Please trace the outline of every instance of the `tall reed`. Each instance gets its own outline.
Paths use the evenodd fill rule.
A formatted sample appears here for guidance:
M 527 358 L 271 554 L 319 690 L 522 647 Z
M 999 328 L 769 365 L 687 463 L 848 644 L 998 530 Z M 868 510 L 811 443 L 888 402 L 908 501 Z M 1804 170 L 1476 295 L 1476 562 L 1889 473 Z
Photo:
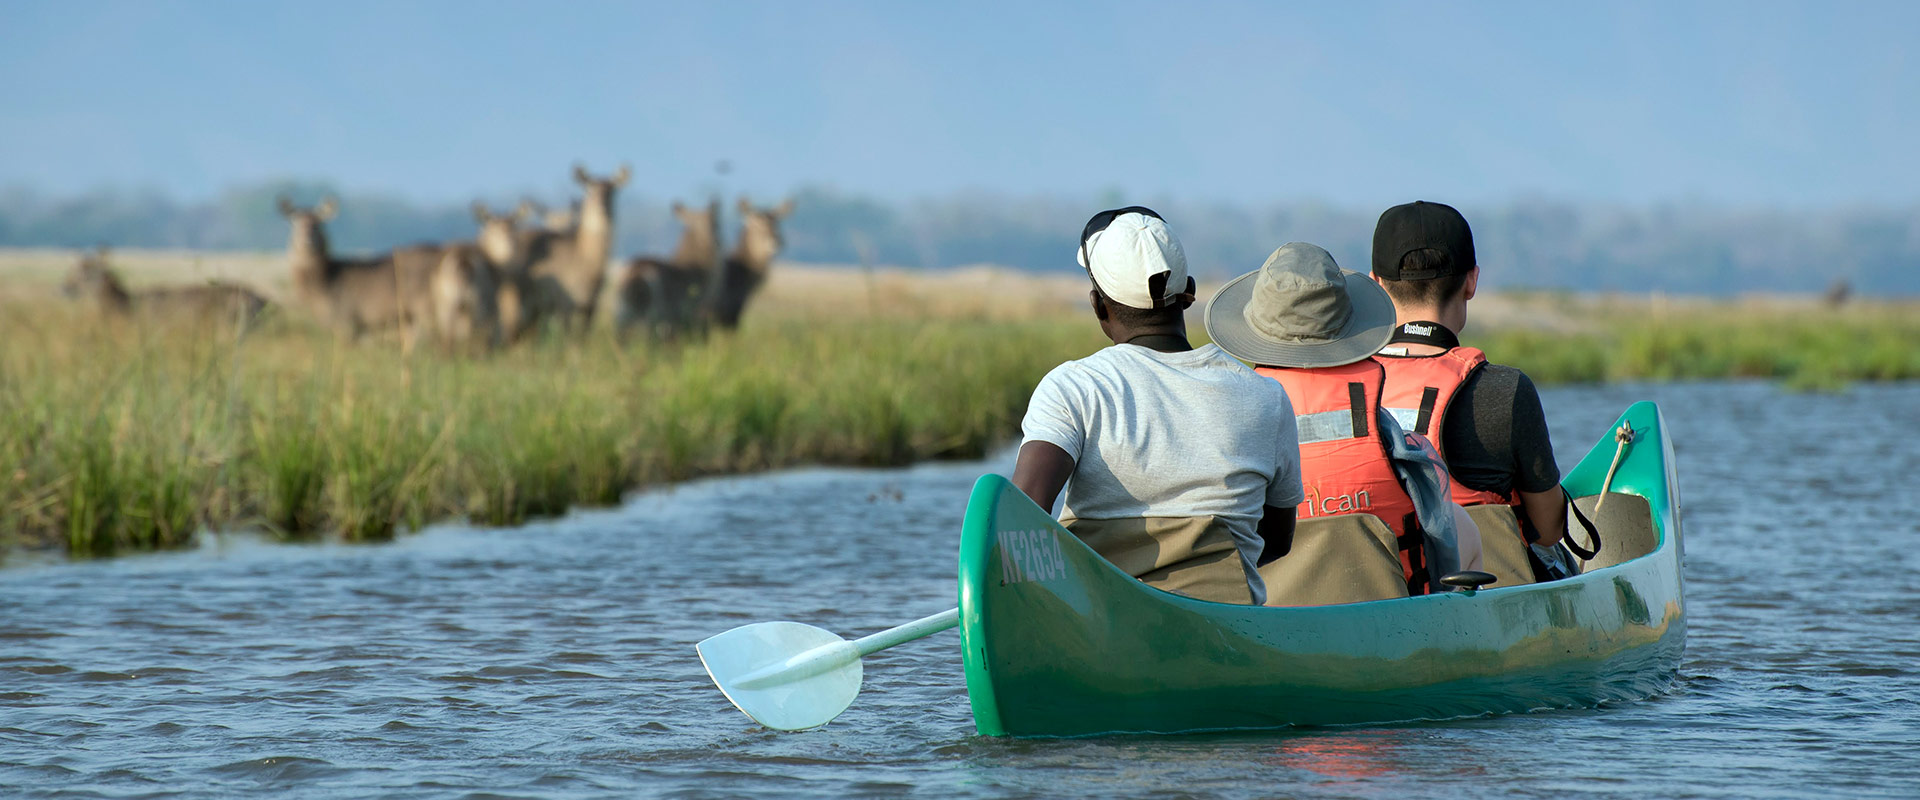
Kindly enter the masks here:
M 77 555 L 178 546 L 203 528 L 254 526 L 290 537 L 332 532 L 349 540 L 379 539 L 443 516 L 504 525 L 586 504 L 611 504 L 633 486 L 698 476 L 808 463 L 892 465 L 925 458 L 977 455 L 1013 433 L 1031 387 L 1048 368 L 1100 345 L 1092 323 L 1078 320 L 981 323 L 785 319 L 682 347 L 626 346 L 601 333 L 582 343 L 546 342 L 476 360 L 400 355 L 384 342 L 342 343 L 325 334 L 281 322 L 241 336 L 228 329 L 145 329 L 103 324 L 60 309 L 12 308 L 0 324 L 0 465 L 0 535 L 13 545 L 61 545 Z

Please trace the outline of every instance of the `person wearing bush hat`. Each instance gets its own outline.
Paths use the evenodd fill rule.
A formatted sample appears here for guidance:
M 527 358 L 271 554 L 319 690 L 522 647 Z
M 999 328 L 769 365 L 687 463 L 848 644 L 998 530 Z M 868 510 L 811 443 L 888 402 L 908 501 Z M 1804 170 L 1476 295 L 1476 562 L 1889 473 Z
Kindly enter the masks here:
M 1293 242 L 1276 249 L 1261 268 L 1229 281 L 1208 303 L 1205 322 L 1210 336 L 1227 352 L 1249 363 L 1268 366 L 1302 368 L 1335 367 L 1369 358 L 1387 343 L 1393 332 L 1394 308 L 1386 292 L 1366 277 L 1340 269 L 1328 252 L 1312 244 Z
M 1083 229 L 1075 256 L 1091 279 L 1090 310 L 1113 345 L 1049 371 L 1036 388 L 1028 407 L 1012 482 L 1049 511 L 1065 490 L 1062 524 L 1115 565 L 1156 588 L 1219 602 L 1263 604 L 1266 592 L 1256 567 L 1286 552 L 1291 542 L 1294 508 L 1302 499 L 1292 413 L 1281 386 L 1257 375 L 1212 344 L 1196 348 L 1188 341 L 1184 311 L 1193 304 L 1195 287 L 1179 240 L 1165 220 L 1148 208 L 1133 206 L 1096 213 Z
M 1301 519 L 1359 514 L 1372 514 L 1394 534 L 1408 595 L 1443 590 L 1437 580 L 1449 573 L 1478 567 L 1478 535 L 1461 511 L 1447 499 L 1444 465 L 1422 437 L 1406 435 L 1380 405 L 1385 370 L 1372 358 L 1392 335 L 1395 317 L 1392 302 L 1383 289 L 1365 276 L 1341 269 L 1326 249 L 1296 241 L 1276 249 L 1259 269 L 1227 282 L 1207 304 L 1205 322 L 1210 337 L 1227 353 L 1255 365 L 1255 371 L 1283 385 L 1293 405 L 1305 495 L 1295 515 Z

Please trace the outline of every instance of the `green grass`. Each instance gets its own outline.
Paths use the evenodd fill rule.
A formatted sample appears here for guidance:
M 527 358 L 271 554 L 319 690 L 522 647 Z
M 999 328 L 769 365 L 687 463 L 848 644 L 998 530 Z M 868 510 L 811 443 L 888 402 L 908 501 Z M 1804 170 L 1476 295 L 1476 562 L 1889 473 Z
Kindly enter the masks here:
M 1518 367 L 1540 383 L 1589 383 L 1606 381 L 1753 378 L 1779 379 L 1791 388 L 1832 390 L 1852 382 L 1920 379 L 1920 316 L 1900 307 L 1757 312 L 1737 307 L 1695 309 L 1684 315 L 1644 315 L 1601 322 L 1585 333 L 1553 334 L 1524 330 L 1468 331 L 1463 340 L 1487 351 L 1491 359 Z
M 679 348 L 621 345 L 602 331 L 581 342 L 542 342 L 479 359 L 399 355 L 388 340 L 343 345 L 324 333 L 281 320 L 243 336 L 212 330 L 149 330 L 99 323 L 72 309 L 15 303 L 0 313 L 0 547 L 60 547 L 80 556 L 180 546 L 202 529 L 258 528 L 282 536 L 379 540 L 441 518 L 505 526 L 581 505 L 615 504 L 629 488 L 697 477 L 806 464 L 898 465 L 921 459 L 976 457 L 1014 435 L 1032 387 L 1048 369 L 1105 344 L 1089 318 L 1007 320 L 769 317 L 738 333 Z M 1854 381 L 1920 379 L 1920 317 L 1899 306 L 1793 310 L 1706 306 L 1681 314 L 1583 315 L 1560 334 L 1521 329 L 1469 330 L 1466 340 L 1545 383 L 1752 377 L 1778 379 L 1795 388 L 1830 390 Z
M 0 323 L 0 545 L 62 546 L 79 556 L 179 546 L 203 528 L 257 527 L 287 537 L 337 535 L 348 540 L 378 540 L 436 519 L 458 517 L 485 524 L 511 524 L 585 504 L 613 504 L 631 487 L 702 476 L 807 464 L 898 465 L 921 459 L 978 456 L 1015 433 L 1031 387 L 1048 368 L 1102 344 L 1091 321 L 962 322 L 783 320 L 674 350 L 620 345 L 604 333 L 579 343 L 549 342 L 471 361 L 423 355 L 403 360 L 386 341 L 340 345 L 327 335 L 281 322 L 244 336 L 205 330 L 152 331 L 90 322 L 74 311 L 12 308 Z

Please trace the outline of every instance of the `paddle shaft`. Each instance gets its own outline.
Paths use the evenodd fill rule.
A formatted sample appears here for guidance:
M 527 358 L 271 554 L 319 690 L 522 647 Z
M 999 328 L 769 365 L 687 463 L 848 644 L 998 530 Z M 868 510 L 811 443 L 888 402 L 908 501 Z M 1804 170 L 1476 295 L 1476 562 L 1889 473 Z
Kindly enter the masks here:
M 893 628 L 878 632 L 854 641 L 853 645 L 860 655 L 864 656 L 955 627 L 958 623 L 959 610 L 955 608 Z
M 866 636 L 852 642 L 840 641 L 807 650 L 776 663 L 739 677 L 735 682 L 739 687 L 753 689 L 814 676 L 856 661 L 863 656 L 955 627 L 958 623 L 958 608 Z

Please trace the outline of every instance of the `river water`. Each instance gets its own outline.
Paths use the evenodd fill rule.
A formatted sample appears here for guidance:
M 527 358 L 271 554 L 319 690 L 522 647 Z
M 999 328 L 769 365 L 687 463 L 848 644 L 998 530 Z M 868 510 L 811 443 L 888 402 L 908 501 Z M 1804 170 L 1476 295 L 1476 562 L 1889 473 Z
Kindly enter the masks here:
M 307 797 L 1275 797 L 1920 797 L 1920 525 L 1911 485 L 1920 471 L 1920 385 L 1862 386 L 1837 395 L 1786 393 L 1764 383 L 1560 388 L 1544 393 L 1563 466 L 1570 466 L 1632 399 L 1659 400 L 1674 430 L 1686 503 L 1689 649 L 1672 689 L 1652 699 L 1596 708 L 1401 726 L 1191 736 L 1019 741 L 974 736 L 953 631 L 870 657 L 863 694 L 837 722 L 811 733 L 772 734 L 734 710 L 706 679 L 692 643 L 745 622 L 786 618 L 858 635 L 951 607 L 958 524 L 972 479 L 1008 459 L 890 471 L 816 470 L 700 483 L 637 495 L 626 506 L 503 531 L 441 526 L 384 546 L 282 545 L 223 535 L 194 551 L 79 563 L 41 563 L 0 569 L 0 797 L 302 796 Z

